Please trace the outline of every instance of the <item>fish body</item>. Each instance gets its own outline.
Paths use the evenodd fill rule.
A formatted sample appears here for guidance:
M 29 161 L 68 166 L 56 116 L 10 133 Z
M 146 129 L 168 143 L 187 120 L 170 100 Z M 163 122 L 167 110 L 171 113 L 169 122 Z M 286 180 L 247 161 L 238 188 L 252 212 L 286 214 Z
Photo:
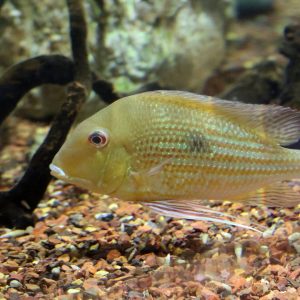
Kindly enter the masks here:
M 289 206 L 299 203 L 299 196 L 282 181 L 297 177 L 300 172 L 300 152 L 282 147 L 298 140 L 300 135 L 300 114 L 288 108 L 277 106 L 243 104 L 190 93 L 174 91 L 154 91 L 122 98 L 84 121 L 70 134 L 66 142 L 55 157 L 51 166 L 52 174 L 65 180 L 96 192 L 107 194 L 126 200 L 145 202 L 169 200 L 186 201 L 194 199 L 204 200 L 228 200 L 249 203 L 263 203 L 274 206 Z M 106 145 L 96 143 L 102 135 Z

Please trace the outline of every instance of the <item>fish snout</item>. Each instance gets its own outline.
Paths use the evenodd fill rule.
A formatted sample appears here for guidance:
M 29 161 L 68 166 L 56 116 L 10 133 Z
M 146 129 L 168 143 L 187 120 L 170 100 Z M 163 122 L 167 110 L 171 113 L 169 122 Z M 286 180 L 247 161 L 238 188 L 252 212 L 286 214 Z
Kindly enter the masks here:
M 67 176 L 65 172 L 61 168 L 56 165 L 52 163 L 51 163 L 49 167 L 51 171 L 51 175 L 58 178 L 62 179 L 67 178 Z

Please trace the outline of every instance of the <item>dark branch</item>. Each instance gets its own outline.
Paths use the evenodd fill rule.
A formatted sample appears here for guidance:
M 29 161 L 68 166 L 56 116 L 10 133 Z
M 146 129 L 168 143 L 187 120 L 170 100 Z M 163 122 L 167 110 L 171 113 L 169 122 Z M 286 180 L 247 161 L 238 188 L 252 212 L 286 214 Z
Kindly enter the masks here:
M 0 193 L 0 207 L 3 209 L 7 203 L 15 203 L 17 207 L 23 207 L 26 212 L 26 217 L 34 210 L 41 199 L 51 179 L 51 176 L 49 172 L 49 165 L 57 152 L 63 143 L 67 134 L 75 119 L 79 110 L 85 99 L 85 88 L 77 82 L 70 85 L 67 99 L 62 106 L 61 110 L 55 118 L 52 126 L 43 142 L 33 156 L 28 167 L 19 182 L 9 191 L 4 193 Z M 18 226 L 18 222 L 10 225 Z M 15 215 L 15 210 L 11 212 Z M 2 216 L 1 211 L 0 216 Z
M 33 223 L 32 213 L 41 199 L 51 179 L 49 166 L 54 156 L 63 143 L 72 124 L 80 108 L 86 99 L 87 95 L 87 87 L 91 87 L 91 77 L 87 60 L 86 39 L 86 24 L 84 18 L 82 6 L 82 1 L 79 0 L 67 1 L 70 12 L 70 31 L 73 55 L 75 61 L 73 74 L 75 74 L 74 78 L 74 82 L 70 84 L 66 101 L 63 105 L 61 110 L 55 118 L 46 138 L 32 158 L 26 172 L 16 186 L 9 191 L 0 193 L 0 223 L 7 226 L 20 227 L 24 227 Z M 84 27 L 79 30 L 79 26 Z
M 288 105 L 299 110 L 300 108 L 300 102 L 299 98 L 300 92 L 300 24 L 288 25 L 284 30 L 284 35 L 279 49 L 280 53 L 287 57 L 289 60 L 285 70 L 285 79 L 282 91 L 280 95 L 280 103 L 283 104 Z M 294 144 L 289 146 L 288 148 L 300 149 L 300 140 Z
M 4 4 L 6 0 L 0 0 L 0 11 L 1 9 Z
M 43 55 L 22 62 L 13 66 L 6 71 L 0 79 L 0 124 L 2 123 L 6 116 L 8 116 L 14 109 L 21 98 L 30 90 L 35 87 L 48 83 L 64 85 L 70 82 L 74 79 L 74 64 L 69 58 L 59 55 Z
M 284 36 L 281 44 L 279 50 L 280 52 L 290 60 L 286 68 L 285 73 L 285 80 L 283 89 L 280 98 L 282 104 L 288 103 L 287 104 L 299 109 L 300 107 L 299 95 L 300 91 L 300 25 L 290 25 L 285 28 L 284 32 Z
M 113 85 L 109 82 L 104 80 L 94 78 L 96 79 L 94 81 L 93 79 L 92 87 L 93 91 L 100 96 L 102 100 L 108 104 L 110 104 L 116 100 L 120 98 L 120 95 L 115 92 L 114 91 Z
M 80 82 L 84 84 L 89 91 L 91 87 L 91 74 L 88 61 L 88 53 L 86 39 L 87 41 L 87 25 L 85 20 L 85 16 L 83 7 L 82 0 L 66 0 L 68 6 L 70 27 L 70 33 L 72 50 L 72 54 L 76 72 L 75 75 L 75 80 Z
M 62 55 L 43 55 L 26 60 L 11 67 L 6 71 L 0 79 L 0 125 L 4 120 L 15 108 L 24 95 L 33 88 L 45 84 L 52 84 L 65 85 L 73 81 L 75 76 L 75 68 L 72 60 Z M 98 79 L 96 74 L 92 73 L 91 76 L 93 80 L 92 87 L 95 92 L 104 101 L 109 104 L 121 97 L 118 94 L 114 92 L 113 85 L 107 81 Z

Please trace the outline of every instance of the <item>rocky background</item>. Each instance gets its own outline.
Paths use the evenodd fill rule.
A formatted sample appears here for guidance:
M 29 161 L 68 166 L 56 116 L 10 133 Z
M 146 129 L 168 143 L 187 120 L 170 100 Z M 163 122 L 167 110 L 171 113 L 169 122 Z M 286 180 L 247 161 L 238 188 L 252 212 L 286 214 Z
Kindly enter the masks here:
M 227 25 L 234 13 L 234 1 L 222 0 L 208 0 L 194 1 L 186 0 L 174 1 L 170 0 L 162 1 L 153 0 L 147 1 L 139 1 L 135 0 L 125 1 L 109 0 L 105 1 L 87 0 L 85 4 L 88 19 L 89 35 L 90 62 L 94 71 L 99 72 L 103 78 L 112 82 L 117 92 L 126 93 L 136 90 L 147 84 L 154 84 L 160 87 L 195 91 L 199 92 L 207 79 L 225 57 L 225 36 Z M 42 5 L 37 1 L 7 1 L 1 10 L 0 21 L 0 73 L 13 64 L 30 57 L 50 53 L 69 55 L 68 16 L 64 1 L 54 1 L 44 0 Z M 63 95 L 63 89 L 51 86 L 31 92 L 20 108 L 22 114 L 36 119 L 40 119 L 52 115 L 60 106 Z

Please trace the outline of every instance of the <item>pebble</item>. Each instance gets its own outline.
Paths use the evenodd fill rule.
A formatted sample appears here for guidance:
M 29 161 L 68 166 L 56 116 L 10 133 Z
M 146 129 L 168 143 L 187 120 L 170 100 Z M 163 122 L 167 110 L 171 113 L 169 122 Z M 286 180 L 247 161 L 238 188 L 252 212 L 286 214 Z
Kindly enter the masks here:
M 71 283 L 74 285 L 81 286 L 83 284 L 83 280 L 79 279 L 76 280 Z
M 267 229 L 263 232 L 262 237 L 265 238 L 272 237 L 274 234 L 275 229 L 276 231 L 276 226 L 278 225 L 274 224 L 269 228 Z
M 128 257 L 128 261 L 131 261 L 134 257 L 137 252 L 137 249 L 135 248 L 133 248 L 131 253 L 130 253 Z
M 200 236 L 203 244 L 205 245 L 208 244 L 209 240 L 209 235 L 206 233 L 202 233 Z
M 3 266 L 9 271 L 17 271 L 19 268 L 20 267 L 16 261 L 12 260 L 8 260 L 1 265 Z
M 17 289 L 23 286 L 22 285 L 18 280 L 12 280 L 11 282 L 10 280 L 9 286 L 12 288 L 16 288 Z
M 257 219 L 255 220 L 258 220 L 259 221 L 263 219 L 263 217 L 258 209 L 254 208 L 252 208 L 251 211 L 251 215 Z
M 233 234 L 223 231 L 220 232 L 223 237 L 228 240 L 231 239 L 232 235 Z
M 76 289 L 73 288 L 69 289 L 67 291 L 68 294 L 75 294 L 80 293 L 80 289 Z
M 120 222 L 125 223 L 127 223 L 133 220 L 135 218 L 133 216 L 129 215 L 130 216 L 125 216 L 121 218 L 120 217 Z
M 18 229 L 16 230 L 12 230 L 7 233 L 4 234 L 0 236 L 0 238 L 5 238 L 18 237 L 23 236 L 29 234 L 28 230 L 24 230 Z
M 64 194 L 63 193 L 60 189 L 59 191 L 56 191 L 52 193 L 51 194 L 52 197 L 56 197 Z
M 263 278 L 261 280 L 262 293 L 264 294 L 269 290 L 270 286 L 270 282 L 267 280 Z
M 289 242 L 292 243 L 298 240 L 300 240 L 300 232 L 296 232 L 292 234 L 288 237 Z
M 71 244 L 69 244 L 68 246 L 67 244 L 67 249 L 69 249 L 70 253 L 70 254 L 74 255 L 74 256 L 78 254 L 78 249 L 76 248 L 77 247 Z
M 177 259 L 176 262 L 178 264 L 184 264 L 187 262 L 185 260 L 181 259 Z
M 155 223 L 151 221 L 147 221 L 146 224 L 147 225 L 154 229 L 159 229 L 159 226 Z
M 99 244 L 97 244 L 99 243 L 95 244 L 91 246 L 90 246 L 89 250 L 91 251 L 95 251 L 99 249 Z
M 76 265 L 71 265 L 70 267 L 75 271 L 81 270 L 80 269 L 80 267 Z
M 143 219 L 138 218 L 134 220 L 132 220 L 130 224 L 133 225 L 139 226 L 144 224 L 145 223 Z
M 300 243 L 297 243 L 293 244 L 293 246 L 298 254 L 300 254 Z
M 294 247 L 294 248 L 299 255 L 300 253 L 300 232 L 296 232 L 292 234 L 288 237 L 289 244 Z
M 145 296 L 144 294 L 143 296 L 143 293 L 136 291 L 130 291 L 128 294 L 128 299 L 145 299 L 144 295 Z
M 95 217 L 97 220 L 106 221 L 106 222 L 111 221 L 114 217 L 113 213 L 99 213 L 95 215 Z
M 171 258 L 170 254 L 166 254 L 168 255 L 165 257 L 165 265 L 170 266 L 171 262 Z
M 77 214 L 73 214 L 69 216 L 69 222 L 73 225 L 77 227 L 82 227 L 82 224 L 80 223 L 83 219 L 83 215 L 80 213 L 75 213 Z
M 109 273 L 109 272 L 104 270 L 100 270 L 96 272 L 94 277 L 98 278 L 102 278 L 106 277 Z
M 34 284 L 27 284 L 25 285 L 28 290 L 37 292 L 38 290 L 39 292 L 40 288 L 38 285 Z
M 231 294 L 232 294 L 232 290 L 231 286 L 228 285 L 224 283 L 212 280 L 208 284 L 209 287 L 211 287 L 219 293 L 219 294 L 222 293 L 222 297 L 225 297 Z
M 84 227 L 85 231 L 90 232 L 88 233 L 94 232 L 98 230 L 98 228 L 93 226 L 87 226 L 85 229 Z
M 60 267 L 56 267 L 52 269 L 51 272 L 51 273 L 55 275 L 59 275 L 61 270 L 60 271 Z
M 118 209 L 119 205 L 117 203 L 113 203 L 108 206 L 109 210 L 114 211 Z
M 88 200 L 89 198 L 89 194 L 85 193 L 81 193 L 83 194 L 80 194 L 79 199 L 84 200 Z
M 260 253 L 265 254 L 267 254 L 268 256 L 269 252 L 269 247 L 266 245 L 262 245 L 260 248 Z
M 234 250 L 236 256 L 238 260 L 241 259 L 243 252 L 243 248 L 241 244 L 236 244 Z
M 54 208 L 55 207 L 57 207 L 62 204 L 61 203 L 59 200 L 55 199 L 49 199 L 51 200 L 47 201 L 47 205 Z

